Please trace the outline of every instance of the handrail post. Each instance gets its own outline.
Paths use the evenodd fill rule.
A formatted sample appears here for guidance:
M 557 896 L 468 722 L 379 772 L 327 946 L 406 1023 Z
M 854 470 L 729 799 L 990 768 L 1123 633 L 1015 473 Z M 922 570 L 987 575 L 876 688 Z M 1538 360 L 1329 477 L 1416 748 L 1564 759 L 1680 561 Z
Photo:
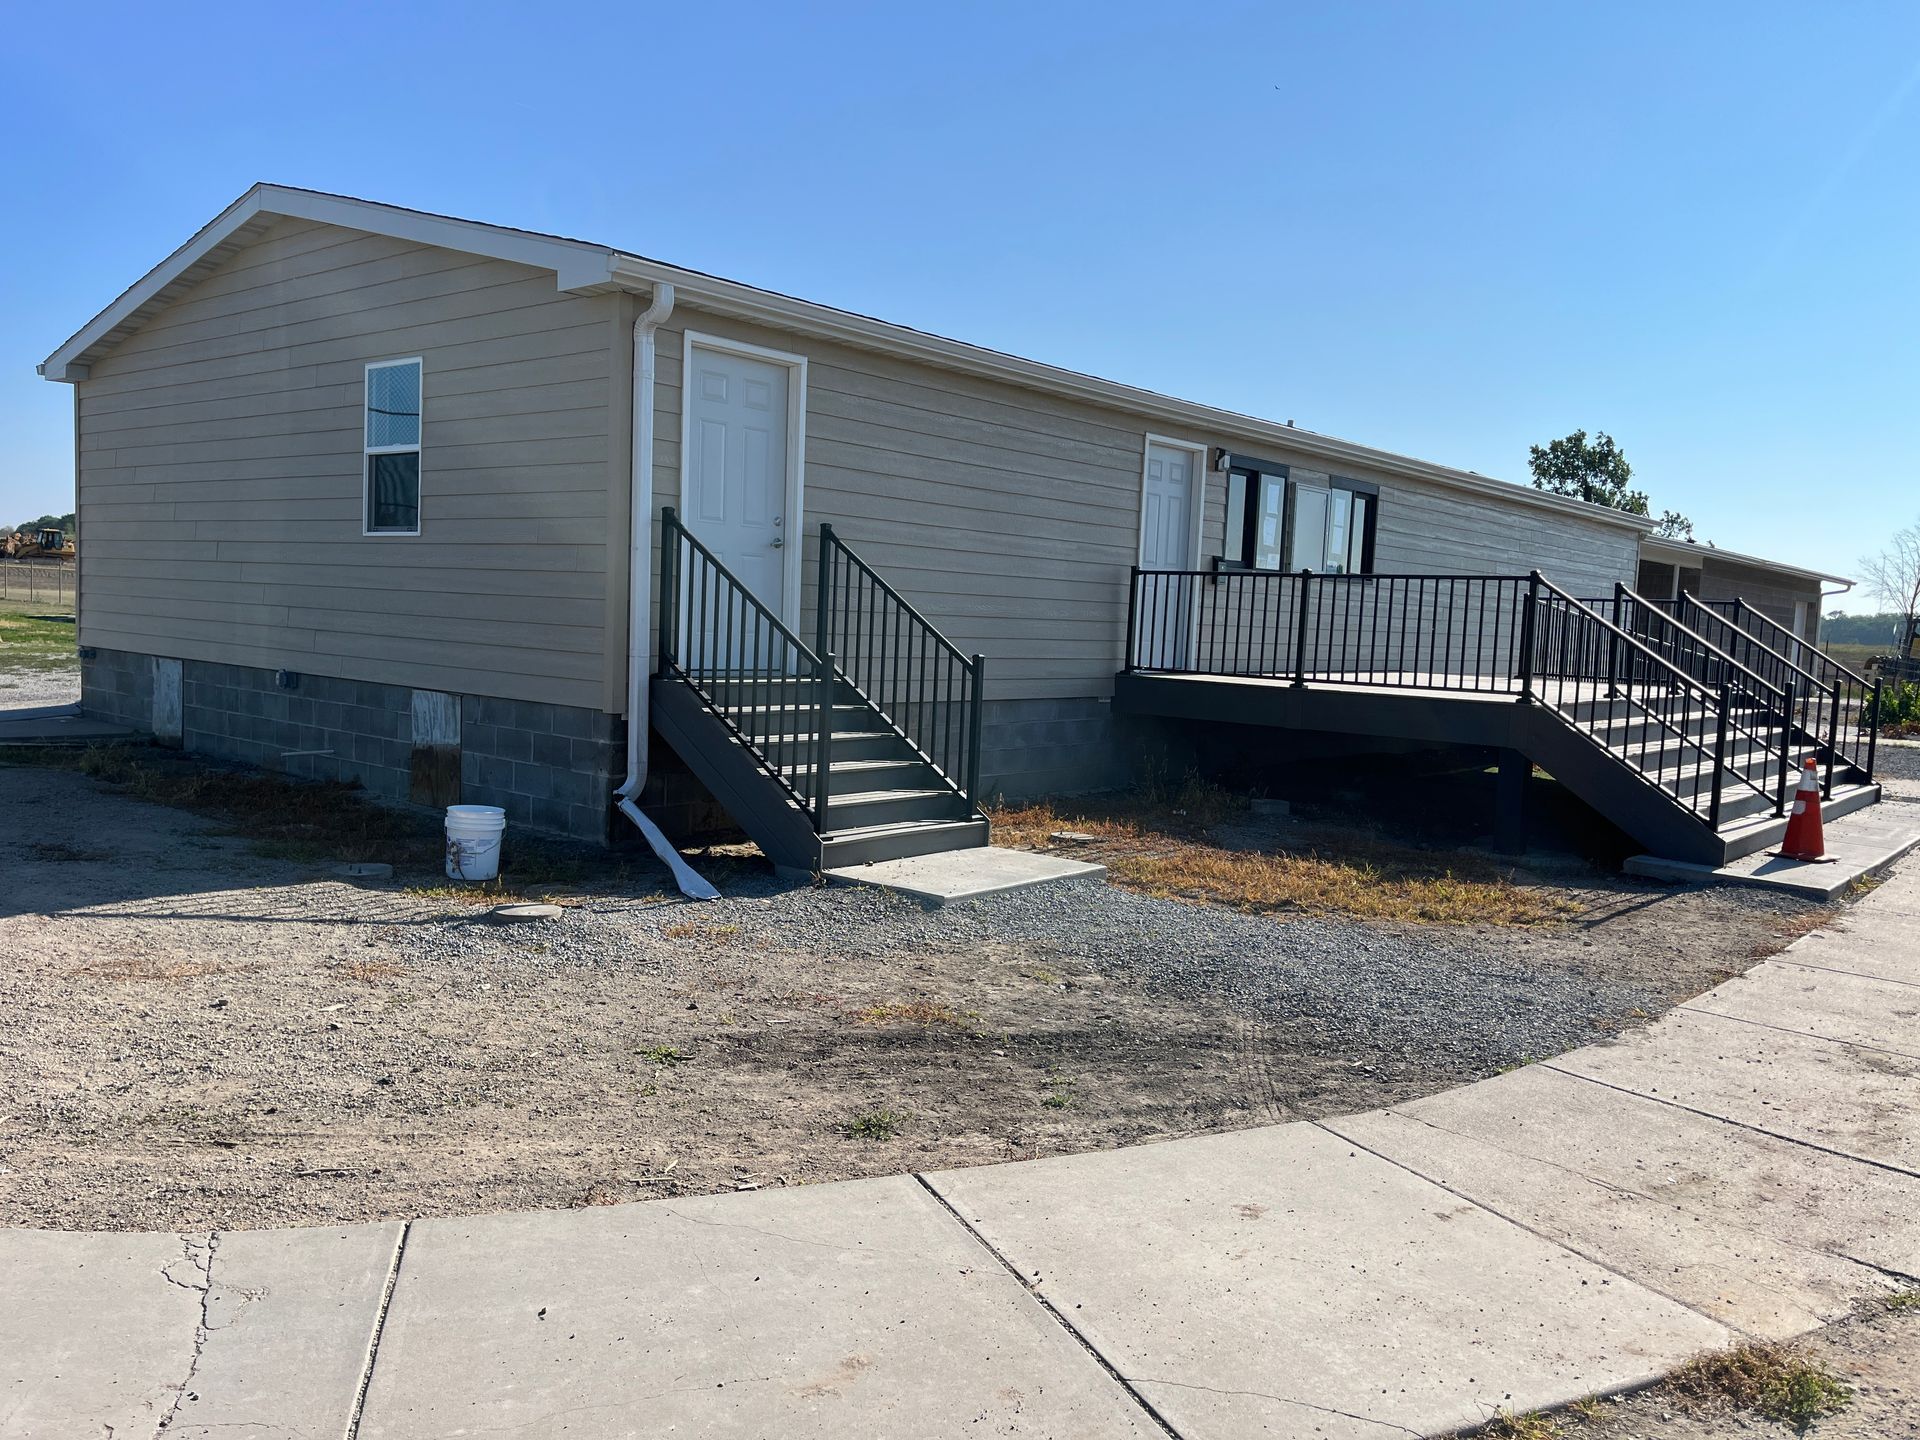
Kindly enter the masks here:
M 1730 685 L 1723 680 L 1718 689 L 1717 726 L 1713 756 L 1709 817 L 1710 828 L 1719 829 L 1730 707 Z
M 1304 567 L 1298 574 L 1299 583 L 1296 610 L 1294 669 L 1293 686 L 1297 688 L 1305 685 L 1307 639 L 1308 635 L 1310 585 L 1314 574 Z
M 677 662 L 674 640 L 677 629 L 677 604 L 678 594 L 677 571 L 679 553 L 677 513 L 673 507 L 665 507 L 661 517 L 661 555 L 659 608 L 658 665 L 663 670 L 673 668 Z
M 1128 597 L 1127 620 L 1125 635 L 1124 673 L 1132 674 L 1136 668 L 1138 613 L 1138 604 L 1142 570 L 1137 563 L 1131 567 Z
M 1786 813 L 1787 797 L 1792 766 L 1791 761 L 1794 703 L 1796 697 L 1793 686 L 1789 683 L 1784 692 L 1781 725 L 1781 740 L 1779 774 L 1774 816 L 1779 817 Z
M 1530 704 L 1534 702 L 1534 655 L 1537 593 L 1542 576 L 1537 569 L 1529 572 L 1528 590 L 1523 598 L 1519 645 L 1521 692 L 1517 703 Z
M 814 820 L 816 833 L 827 834 L 830 830 L 829 814 L 831 793 L 831 747 L 834 694 L 835 661 L 831 652 L 822 649 L 816 655 L 816 707 Z
M 979 781 L 981 757 L 985 659 L 983 654 L 975 653 L 970 662 L 973 678 L 973 692 L 971 698 L 968 746 L 966 800 L 977 811 L 981 809 L 979 797 Z
M 1614 621 L 1615 631 L 1609 634 L 1608 640 L 1609 650 L 1607 699 L 1616 698 L 1619 692 L 1619 629 L 1623 627 L 1626 601 L 1626 588 L 1623 583 L 1616 580 L 1614 590 Z
M 1822 794 L 1824 799 L 1832 799 L 1833 776 L 1837 747 L 1839 718 L 1842 691 L 1841 682 L 1837 678 L 1832 685 L 1824 782 Z
M 1881 720 L 1881 696 L 1882 678 L 1876 675 L 1871 694 L 1867 719 L 1868 735 L 1866 757 L 1866 779 L 1871 780 L 1875 771 L 1878 731 Z
M 836 542 L 832 524 L 823 522 L 820 528 L 820 540 L 817 561 L 816 606 L 816 654 L 824 656 L 828 650 L 831 642 L 830 621 L 832 610 L 832 548 Z

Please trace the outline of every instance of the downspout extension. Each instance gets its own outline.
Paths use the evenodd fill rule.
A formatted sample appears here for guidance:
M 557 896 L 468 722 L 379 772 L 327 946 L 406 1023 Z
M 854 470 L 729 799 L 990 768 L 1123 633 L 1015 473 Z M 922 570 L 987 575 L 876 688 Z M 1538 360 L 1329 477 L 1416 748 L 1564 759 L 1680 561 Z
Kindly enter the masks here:
M 647 777 L 647 741 L 649 733 L 648 685 L 652 664 L 649 604 L 652 590 L 651 549 L 653 498 L 654 400 L 657 328 L 671 313 L 676 299 L 673 284 L 656 283 L 648 306 L 634 321 L 627 688 L 626 699 L 627 733 L 626 777 L 615 793 L 616 808 L 638 828 L 657 857 L 670 869 L 681 892 L 692 899 L 719 899 L 719 891 L 697 874 L 636 802 Z

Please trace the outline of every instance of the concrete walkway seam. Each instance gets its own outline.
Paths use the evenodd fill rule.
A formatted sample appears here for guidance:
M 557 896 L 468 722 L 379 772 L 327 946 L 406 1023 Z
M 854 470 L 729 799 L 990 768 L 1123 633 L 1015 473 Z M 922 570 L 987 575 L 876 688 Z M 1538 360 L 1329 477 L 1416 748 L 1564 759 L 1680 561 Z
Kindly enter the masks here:
M 1561 1075 L 1656 1103 L 1763 1135 L 1776 1140 L 1909 1178 L 1920 1179 L 1920 1172 L 1902 1166 L 1822 1145 L 1801 1137 L 1790 1135 L 1679 1102 L 1664 1096 L 1630 1089 L 1612 1082 L 1561 1068 L 1550 1061 L 1541 1061 L 1542 1067 Z M 1828 1040 L 1828 1044 L 1843 1045 L 1848 1043 Z
M 1903 1059 L 1920 1060 L 1920 1051 L 1897 1049 L 1887 1045 L 1874 1044 L 1861 1040 L 1843 1039 L 1794 1026 L 1778 1025 L 1746 1016 L 1731 1015 L 1688 1002 L 1674 1008 L 1692 1015 L 1749 1026 L 1773 1032 L 1897 1057 Z M 1876 983 L 1875 977 L 1854 976 L 1846 972 L 1833 972 Z
M 410 1219 L 402 1224 L 371 1328 L 366 1358 L 359 1377 L 353 1404 L 344 1433 L 344 1440 L 357 1440 L 359 1433 L 391 1305 L 414 1221 Z
M 1820 965 L 1796 959 L 1791 961 L 1777 962 L 1789 967 L 1865 980 L 1874 980 L 1882 983 L 1920 989 L 1920 981 L 1910 981 L 1884 976 L 1876 976 L 1831 965 Z
M 1681 1297 L 1633 1276 L 1597 1254 L 1589 1253 L 1449 1184 L 1334 1128 L 1327 1121 L 1309 1122 L 1328 1134 L 1449 1193 L 1470 1205 L 1614 1276 L 1626 1286 L 1651 1293 L 1730 1331 L 1753 1338 L 1750 1332 L 1705 1311 Z M 1617 1193 L 1629 1193 L 1640 1199 L 1652 1201 L 1652 1197 L 1623 1191 L 1591 1176 L 1580 1176 L 1588 1183 L 1598 1184 Z M 1422 1119 L 1389 1110 L 1401 1118 L 1451 1133 Z M 1616 1394 L 1645 1386 L 1631 1383 Z
M 1035 1302 L 1068 1334 L 1078 1343 L 1095 1362 L 1129 1397 L 1161 1431 L 1177 1440 L 1183 1440 L 1179 1433 L 1062 1312 L 1028 1283 L 1008 1257 L 989 1241 L 933 1186 L 924 1173 L 915 1172 L 913 1178 L 946 1214 L 1009 1273 L 1025 1294 Z

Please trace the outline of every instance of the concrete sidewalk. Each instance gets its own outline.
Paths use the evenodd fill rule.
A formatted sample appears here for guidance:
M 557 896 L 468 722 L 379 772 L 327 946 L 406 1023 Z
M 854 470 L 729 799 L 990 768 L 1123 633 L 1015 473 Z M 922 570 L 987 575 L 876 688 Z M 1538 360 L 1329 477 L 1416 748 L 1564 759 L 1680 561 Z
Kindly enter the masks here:
M 1747 1336 L 1790 1337 L 1920 1276 L 1920 871 L 1910 867 L 1825 931 L 1632 1036 L 1385 1112 L 974 1170 L 594 1209 L 320 1229 L 179 1235 L 0 1232 L 10 1304 L 0 1307 L 0 1437 L 322 1435 L 374 1440 L 453 1435 L 729 1436 L 1379 1437 L 1425 1435 L 1646 1382 L 1697 1352 Z

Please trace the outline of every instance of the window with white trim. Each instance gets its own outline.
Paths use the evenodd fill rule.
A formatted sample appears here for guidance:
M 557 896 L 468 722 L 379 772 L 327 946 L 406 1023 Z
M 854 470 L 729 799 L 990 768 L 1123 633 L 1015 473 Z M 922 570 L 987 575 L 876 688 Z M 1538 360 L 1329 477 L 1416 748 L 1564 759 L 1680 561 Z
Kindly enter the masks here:
M 414 358 L 367 364 L 365 375 L 364 475 L 364 528 L 366 534 L 414 535 L 420 532 L 420 491 L 422 420 L 422 360 Z

